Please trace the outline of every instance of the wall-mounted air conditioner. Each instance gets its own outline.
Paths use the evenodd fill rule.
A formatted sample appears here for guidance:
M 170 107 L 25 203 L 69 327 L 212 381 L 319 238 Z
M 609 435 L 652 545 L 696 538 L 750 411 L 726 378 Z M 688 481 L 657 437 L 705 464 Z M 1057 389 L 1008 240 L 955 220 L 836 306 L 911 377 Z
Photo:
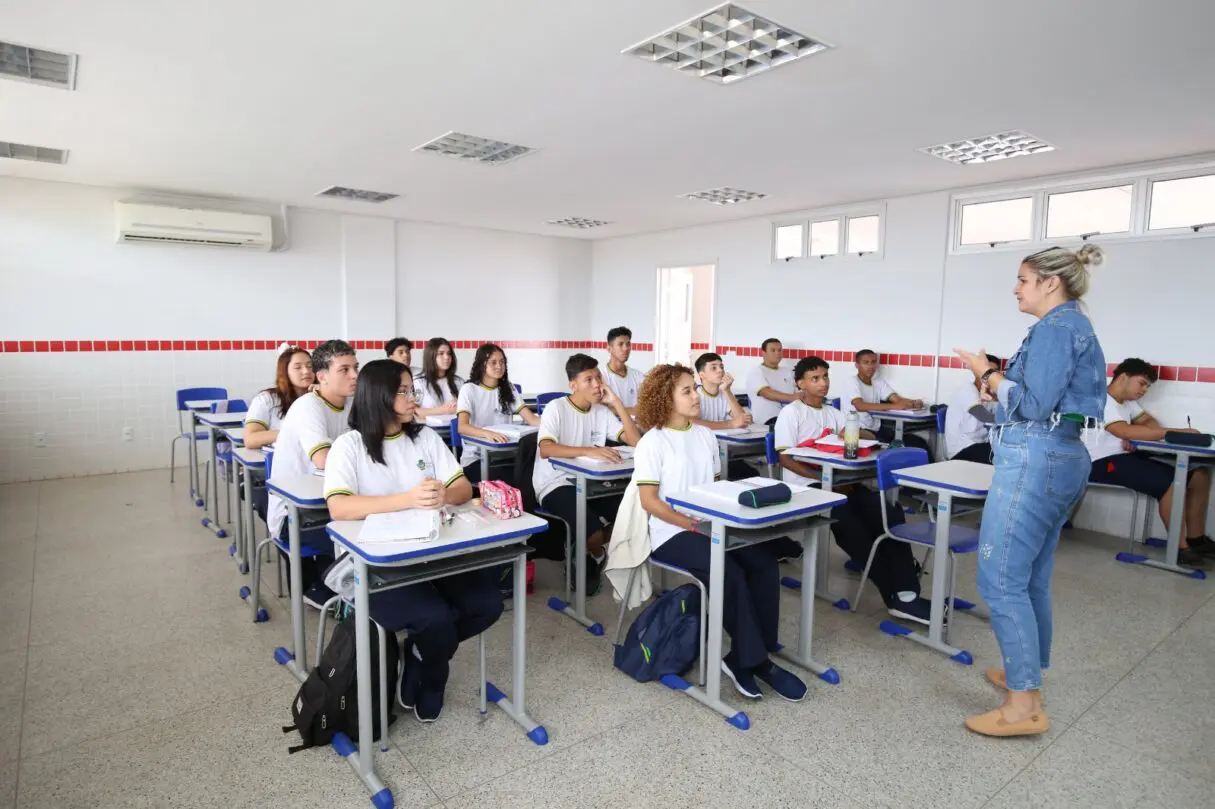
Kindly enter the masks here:
M 121 243 L 154 243 L 241 248 L 259 251 L 270 251 L 272 247 L 272 218 L 267 215 L 115 202 L 117 241 Z

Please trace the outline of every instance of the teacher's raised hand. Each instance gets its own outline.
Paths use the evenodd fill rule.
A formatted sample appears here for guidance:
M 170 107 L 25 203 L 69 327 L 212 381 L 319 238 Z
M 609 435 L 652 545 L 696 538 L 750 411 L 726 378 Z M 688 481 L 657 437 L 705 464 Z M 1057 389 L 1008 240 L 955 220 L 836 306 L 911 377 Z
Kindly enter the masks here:
M 954 348 L 953 351 L 958 355 L 977 378 L 982 376 L 987 370 L 993 367 L 987 358 L 987 354 L 986 350 L 981 348 L 977 353 L 972 353 L 960 348 Z

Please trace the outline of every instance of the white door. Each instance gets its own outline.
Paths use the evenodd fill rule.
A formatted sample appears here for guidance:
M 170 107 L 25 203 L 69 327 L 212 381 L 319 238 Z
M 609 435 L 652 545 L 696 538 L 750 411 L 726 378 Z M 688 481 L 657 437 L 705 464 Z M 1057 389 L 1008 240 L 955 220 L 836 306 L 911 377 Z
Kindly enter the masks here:
M 691 351 L 693 323 L 693 275 L 687 268 L 661 268 L 660 275 L 659 337 L 655 359 L 659 363 L 681 363 L 688 365 L 692 362 Z

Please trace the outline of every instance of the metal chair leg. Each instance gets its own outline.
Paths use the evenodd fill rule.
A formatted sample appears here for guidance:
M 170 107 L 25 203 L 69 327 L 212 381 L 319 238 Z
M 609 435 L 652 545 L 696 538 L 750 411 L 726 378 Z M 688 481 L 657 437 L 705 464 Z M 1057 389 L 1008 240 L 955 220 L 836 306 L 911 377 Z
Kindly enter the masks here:
M 859 606 L 864 587 L 868 579 L 869 573 L 878 547 L 885 537 L 880 535 L 874 542 L 872 546 L 866 563 L 862 572 L 856 595 L 852 602 L 851 611 L 855 613 Z
M 618 617 L 618 627 L 615 641 L 615 645 L 619 646 L 623 638 L 623 623 L 627 610 L 628 603 L 631 596 L 638 568 L 634 567 L 630 571 L 624 595 L 621 601 Z

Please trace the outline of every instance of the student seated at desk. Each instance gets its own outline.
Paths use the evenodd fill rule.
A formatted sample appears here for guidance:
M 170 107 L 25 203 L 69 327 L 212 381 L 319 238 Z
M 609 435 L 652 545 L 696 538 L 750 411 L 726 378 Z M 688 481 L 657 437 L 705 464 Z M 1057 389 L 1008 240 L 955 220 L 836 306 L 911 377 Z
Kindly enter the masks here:
M 1084 438 L 1092 460 L 1091 482 L 1122 486 L 1158 499 L 1160 517 L 1167 531 L 1172 508 L 1174 471 L 1168 462 L 1131 449 L 1129 441 L 1163 441 L 1167 429 L 1183 432 L 1198 432 L 1189 428 L 1165 428 L 1137 403 L 1157 380 L 1156 369 L 1142 359 L 1128 358 L 1116 367 L 1108 387 L 1104 415 L 1104 430 L 1086 429 Z M 1204 532 L 1211 486 L 1210 474 L 1208 468 L 1191 468 L 1185 494 L 1184 523 L 1180 532 L 1179 564 L 1194 567 L 1206 566 L 1215 555 L 1215 544 Z
M 277 439 L 282 419 L 295 401 L 309 392 L 315 380 L 311 365 L 311 356 L 307 351 L 284 343 L 279 348 L 279 356 L 277 361 L 275 385 L 258 393 L 250 403 L 243 430 L 244 444 L 248 449 L 258 449 L 273 444 Z
M 358 362 L 353 348 L 343 340 L 329 340 L 319 345 L 312 354 L 312 367 L 319 384 L 316 390 L 297 399 L 283 418 L 275 446 L 272 479 L 309 475 L 326 468 L 328 454 L 334 440 L 347 431 L 350 402 L 355 391 L 358 374 Z M 304 589 L 303 602 L 319 610 L 333 594 L 323 582 L 322 574 L 333 560 L 332 553 L 301 559 Z M 269 496 L 267 524 L 271 535 L 288 541 L 287 504 L 272 492 Z M 321 527 L 318 532 L 321 543 L 327 548 L 332 545 Z
M 693 420 L 695 424 L 714 430 L 745 428 L 752 424 L 752 417 L 739 403 L 732 390 L 733 377 L 725 371 L 723 360 L 720 355 L 711 352 L 700 355 L 694 363 L 701 385 L 697 388 L 700 405 L 699 415 Z M 741 460 L 732 460 L 726 472 L 727 479 L 736 480 L 754 476 L 756 472 L 753 467 Z
M 870 349 L 863 349 L 855 355 L 856 375 L 850 375 L 844 380 L 841 398 L 841 408 L 845 414 L 854 410 L 858 412 L 861 429 L 871 431 L 880 442 L 889 443 L 894 440 L 896 432 L 893 426 L 882 422 L 872 414 L 893 410 L 917 410 L 924 407 L 923 401 L 903 398 L 884 380 L 876 376 L 878 368 L 878 355 Z M 903 442 L 905 446 L 924 449 L 932 462 L 932 452 L 927 442 L 920 436 L 904 432 Z
M 612 463 L 621 461 L 619 451 L 606 446 L 607 439 L 615 439 L 631 446 L 637 446 L 640 434 L 622 402 L 603 381 L 596 359 L 580 353 L 571 356 L 565 365 L 571 392 L 569 396 L 549 402 L 541 416 L 533 478 L 533 488 L 542 509 L 562 519 L 572 532 L 577 530 L 576 491 L 573 480 L 565 472 L 554 467 L 549 459 L 572 459 L 585 456 Z M 620 501 L 619 497 L 590 499 L 586 502 L 587 595 L 594 595 L 599 590 L 602 563 Z M 533 543 L 545 558 L 561 558 L 563 550 L 538 547 L 550 532 L 533 537 Z
M 820 437 L 826 432 L 842 436 L 846 419 L 841 411 L 825 403 L 830 388 L 829 365 L 823 358 L 813 356 L 799 360 L 794 369 L 794 377 L 799 390 L 799 399 L 782 410 L 775 427 L 775 442 L 786 481 L 812 486 L 821 479 L 821 471 L 811 464 L 784 454 L 783 450 Z M 860 483 L 834 487 L 838 493 L 847 495 L 848 503 L 831 509 L 831 517 L 837 522 L 831 527 L 836 542 L 857 565 L 865 565 L 875 540 L 883 533 L 881 508 L 885 507 L 890 526 L 905 522 L 901 507 L 884 502 L 881 495 Z M 890 614 L 895 617 L 928 624 L 931 602 L 919 597 L 919 579 L 916 563 L 909 546 L 902 542 L 888 540 L 880 543 L 868 576 L 879 590 Z M 862 429 L 862 438 L 873 438 L 873 434 Z
M 708 587 L 710 575 L 710 553 L 709 526 L 674 510 L 665 497 L 714 481 L 721 472 L 716 438 L 708 428 L 695 423 L 702 413 L 691 370 L 681 365 L 659 365 L 648 374 L 640 392 L 637 413 L 641 428 L 649 431 L 637 443 L 634 477 L 648 520 L 652 555 L 655 559 L 685 569 Z M 761 681 L 783 698 L 794 702 L 804 699 L 807 688 L 797 676 L 773 663 L 768 655 L 779 651 L 780 570 L 773 542 L 764 542 L 734 550 L 725 555 L 723 627 L 731 639 L 731 649 L 721 661 L 721 668 L 743 696 L 754 700 L 763 696 Z
M 507 435 L 487 428 L 495 425 L 512 423 L 514 415 L 518 415 L 529 425 L 540 425 L 540 420 L 530 408 L 524 404 L 509 377 L 507 361 L 504 351 L 496 344 L 489 343 L 481 345 L 475 354 L 469 380 L 460 390 L 457 401 L 458 427 L 459 434 L 494 443 L 508 443 Z M 481 483 L 481 447 L 466 442 L 461 459 L 465 474 L 472 483 Z
M 982 401 L 979 381 L 972 379 L 954 391 L 949 400 L 945 418 L 944 446 L 947 459 L 970 461 L 992 465 L 992 453 L 988 430 L 994 421 L 995 401 Z M 999 370 L 1002 366 L 1000 359 L 988 353 L 987 358 L 990 367 Z
M 415 379 L 421 376 L 421 370 L 411 365 L 413 342 L 407 338 L 397 337 L 385 342 L 384 349 L 386 356 L 410 368 L 411 373 Z
M 634 413 L 640 386 L 646 375 L 634 368 L 629 368 L 627 362 L 631 355 L 631 342 L 632 332 L 627 327 L 619 326 L 611 329 L 607 335 L 607 345 L 609 356 L 607 371 L 603 376 L 603 381 L 621 401 L 630 415 Z
M 756 423 L 772 426 L 783 405 L 798 399 L 793 377 L 788 368 L 782 367 L 783 346 L 780 340 L 775 338 L 766 338 L 762 344 L 763 359 L 761 365 L 751 371 L 747 378 L 746 391 L 750 399 L 751 412 Z
M 362 370 L 350 415 L 351 430 L 334 441 L 325 470 L 325 496 L 333 520 L 361 520 L 372 514 L 463 504 L 472 497 L 472 489 L 453 454 L 434 431 L 416 422 L 414 381 L 407 367 L 390 360 L 375 360 Z M 451 660 L 460 642 L 480 634 L 494 624 L 504 610 L 500 593 L 490 570 L 477 570 L 369 595 L 369 616 L 387 631 L 409 633 L 404 649 L 404 664 L 397 691 L 398 704 L 422 722 L 435 722 L 442 709 Z
M 448 426 L 457 413 L 457 398 L 465 381 L 457 375 L 457 359 L 450 342 L 443 338 L 437 337 L 428 341 L 423 353 L 423 376 L 415 381 L 419 399 L 419 405 L 416 411 L 418 417 L 423 418 L 429 427 Z

